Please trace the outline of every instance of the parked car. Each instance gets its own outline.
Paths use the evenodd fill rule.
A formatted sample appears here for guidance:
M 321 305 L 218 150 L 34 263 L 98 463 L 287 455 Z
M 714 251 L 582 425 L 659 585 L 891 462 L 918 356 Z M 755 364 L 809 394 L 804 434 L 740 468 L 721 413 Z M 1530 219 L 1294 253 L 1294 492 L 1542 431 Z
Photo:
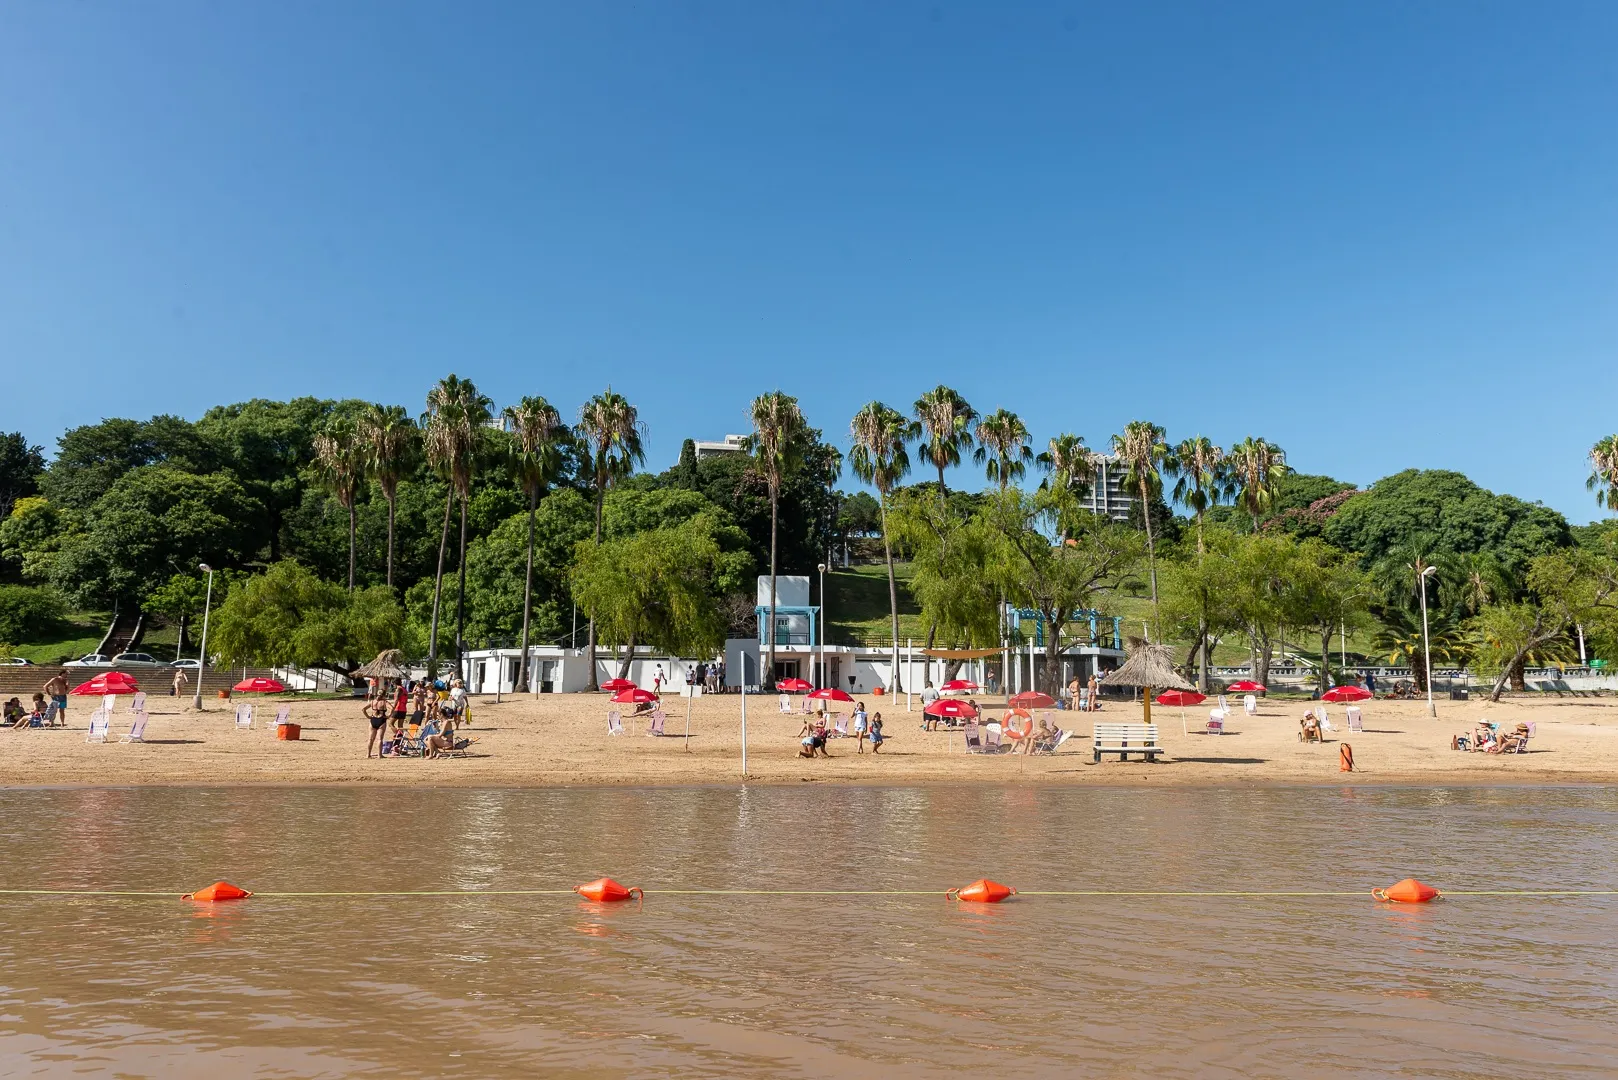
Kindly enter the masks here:
M 63 666 L 68 667 L 107 666 L 111 664 L 111 658 L 103 654 L 88 654 L 78 659 L 66 662 Z
M 0 658 L 0 666 L 14 666 L 27 665 L 32 666 L 33 662 L 27 659 L 19 657 L 7 657 L 5 658 Z
M 150 654 L 135 652 L 124 652 L 113 657 L 111 663 L 116 666 L 139 666 L 160 667 L 165 665 Z
M 199 661 L 195 659 L 181 659 L 173 662 L 169 665 L 171 668 L 191 670 L 197 669 L 199 665 Z

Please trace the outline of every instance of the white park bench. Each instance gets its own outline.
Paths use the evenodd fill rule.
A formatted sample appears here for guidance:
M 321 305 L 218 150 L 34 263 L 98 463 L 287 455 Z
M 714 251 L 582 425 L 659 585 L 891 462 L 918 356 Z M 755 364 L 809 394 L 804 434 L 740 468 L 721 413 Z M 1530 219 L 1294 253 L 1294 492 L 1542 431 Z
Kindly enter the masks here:
M 1098 723 L 1094 725 L 1093 748 L 1094 763 L 1100 763 L 1103 754 L 1112 753 L 1118 754 L 1121 760 L 1127 760 L 1129 754 L 1139 753 L 1147 760 L 1151 760 L 1164 751 L 1159 744 L 1158 726 L 1153 724 L 1117 723 Z

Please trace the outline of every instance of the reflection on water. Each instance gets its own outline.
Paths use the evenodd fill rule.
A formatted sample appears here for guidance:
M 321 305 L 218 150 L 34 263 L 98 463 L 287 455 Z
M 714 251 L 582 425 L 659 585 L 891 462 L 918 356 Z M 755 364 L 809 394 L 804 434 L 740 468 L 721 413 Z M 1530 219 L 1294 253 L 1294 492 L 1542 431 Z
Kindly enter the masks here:
M 1614 1075 L 1618 910 L 1616 899 L 1465 898 L 1405 909 L 1356 898 L 1026 898 L 997 908 L 948 905 L 942 890 L 987 875 L 1027 889 L 1367 890 L 1413 873 L 1449 889 L 1612 888 L 1618 794 L 1605 789 L 1150 791 L 972 788 L 587 790 L 135 789 L 0 791 L 7 832 L 0 887 L 190 890 L 222 877 L 262 892 L 564 888 L 606 874 L 648 890 L 646 905 L 609 908 L 562 896 L 261 898 L 211 907 L 165 899 L 7 898 L 0 948 L 0 1071 L 7 1075 L 243 1076 L 442 1075 L 937 1075 L 966 1068 L 1015 1075 L 1544 1077 Z M 658 888 L 927 889 L 937 896 L 837 898 L 658 895 Z

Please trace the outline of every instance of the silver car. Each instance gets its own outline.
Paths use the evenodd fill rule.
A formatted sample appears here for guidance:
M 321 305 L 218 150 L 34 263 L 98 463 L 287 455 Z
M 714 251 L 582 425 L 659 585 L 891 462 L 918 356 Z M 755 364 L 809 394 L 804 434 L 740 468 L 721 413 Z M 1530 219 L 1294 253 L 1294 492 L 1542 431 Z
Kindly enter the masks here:
M 112 661 L 110 657 L 103 654 L 88 654 L 78 659 L 66 662 L 63 667 L 109 666 Z
M 126 652 L 118 654 L 112 658 L 111 662 L 113 666 L 158 667 L 167 666 L 150 654 L 135 652 Z

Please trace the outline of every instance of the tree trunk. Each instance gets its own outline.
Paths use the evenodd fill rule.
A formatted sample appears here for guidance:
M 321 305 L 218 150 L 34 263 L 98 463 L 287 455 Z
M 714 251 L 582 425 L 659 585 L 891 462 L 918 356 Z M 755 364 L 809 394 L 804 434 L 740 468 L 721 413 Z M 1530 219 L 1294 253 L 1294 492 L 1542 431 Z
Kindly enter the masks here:
M 1255 680 L 1268 688 L 1270 671 L 1273 655 L 1273 643 L 1266 633 L 1260 640 L 1259 659 L 1260 671 Z
M 939 488 L 939 501 L 942 508 L 945 504 L 945 497 L 946 493 L 944 477 L 944 465 L 941 461 L 935 460 L 935 464 L 938 472 Z
M 1327 624 L 1321 631 L 1321 648 L 1320 691 L 1323 695 L 1329 688 L 1329 663 L 1330 643 L 1334 628 Z
M 1047 670 L 1047 692 L 1053 697 L 1059 697 L 1060 687 L 1059 683 L 1060 677 L 1059 659 L 1060 651 L 1060 629 L 1053 613 L 1046 612 L 1046 625 L 1047 629 L 1045 647 Z
M 631 634 L 624 653 L 621 659 L 617 677 L 621 679 L 627 679 L 629 674 L 638 643 L 637 635 Z
M 1509 669 L 1510 683 L 1511 689 L 1515 692 L 1526 692 L 1525 674 L 1526 654 L 1521 654 L 1514 662 Z
M 587 690 L 594 691 L 599 690 L 599 681 L 596 664 L 597 648 L 597 638 L 595 618 L 592 613 L 588 621 L 586 654 L 589 674 Z M 598 484 L 596 495 L 594 537 L 594 546 L 599 546 L 601 542 L 603 507 L 604 501 L 604 486 Z
M 393 588 L 394 566 L 395 522 L 396 518 L 396 489 L 388 493 L 387 556 L 386 583 L 389 589 Z
M 770 584 L 770 609 L 768 630 L 767 667 L 760 680 L 762 687 L 766 692 L 773 689 L 776 651 L 777 578 L 777 516 L 778 494 L 776 486 L 771 484 Z
M 1158 584 L 1155 567 L 1155 549 L 1150 514 L 1151 508 L 1149 503 L 1147 486 L 1143 477 L 1140 487 L 1141 493 L 1142 519 L 1145 526 L 1149 560 L 1149 570 L 1153 608 L 1153 633 L 1157 638 L 1161 638 L 1159 607 Z
M 1200 650 L 1200 657 L 1198 665 L 1198 687 L 1200 692 L 1206 694 L 1210 686 L 1209 659 L 1211 651 L 1208 640 L 1209 635 L 1207 621 L 1204 617 L 1199 623 L 1198 636 L 1198 642 Z
M 457 678 L 464 681 L 464 633 L 467 533 L 467 495 L 463 494 L 461 501 L 460 526 L 460 545 L 458 577 L 456 652 L 456 668 Z
M 890 601 L 891 630 L 892 634 L 892 661 L 891 692 L 896 695 L 902 692 L 898 638 L 899 634 L 899 619 L 897 609 L 897 595 L 892 553 L 886 523 L 886 504 L 884 496 L 879 504 L 881 517 Z
M 438 629 L 440 620 L 442 579 L 449 527 L 453 504 L 454 491 L 452 485 L 447 492 L 445 511 L 441 531 L 441 536 L 436 568 L 431 620 L 427 674 L 429 680 L 435 678 L 437 674 Z
M 349 533 L 348 591 L 353 592 L 355 585 L 356 555 L 356 508 L 352 497 L 348 503 Z
M 528 521 L 527 553 L 522 627 L 521 634 L 521 652 L 518 689 L 525 693 L 531 691 L 530 674 L 529 645 L 535 521 L 538 489 L 536 485 L 530 491 L 530 509 Z

